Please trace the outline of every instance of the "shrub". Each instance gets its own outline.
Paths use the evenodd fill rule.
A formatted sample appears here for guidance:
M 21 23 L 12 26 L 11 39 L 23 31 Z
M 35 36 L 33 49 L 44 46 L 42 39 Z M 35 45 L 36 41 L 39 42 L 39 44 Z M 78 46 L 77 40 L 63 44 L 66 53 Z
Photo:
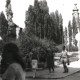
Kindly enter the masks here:
M 73 52 L 71 51 L 78 51 L 78 47 L 77 46 L 69 45 L 66 47 L 67 51 Z
M 57 52 L 61 52 L 62 50 L 63 44 L 55 46 L 57 47 Z

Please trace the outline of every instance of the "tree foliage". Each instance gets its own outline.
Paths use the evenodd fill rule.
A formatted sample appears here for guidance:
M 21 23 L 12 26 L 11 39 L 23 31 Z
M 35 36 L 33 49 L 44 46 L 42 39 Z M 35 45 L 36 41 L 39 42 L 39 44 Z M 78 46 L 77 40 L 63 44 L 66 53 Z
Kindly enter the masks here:
M 76 35 L 78 31 L 77 30 L 77 25 L 75 17 L 74 16 L 72 21 L 73 33 L 73 38 L 75 38 L 75 34 Z
M 8 27 L 8 23 L 3 12 L 1 12 L 0 15 L 0 35 L 4 41 L 5 40 L 6 40 L 7 33 Z
M 68 29 L 69 33 L 68 31 L 69 35 L 69 45 L 71 45 L 72 39 L 72 28 L 71 21 L 69 21 L 68 25 Z
M 54 41 L 56 44 L 61 44 L 62 42 L 63 28 L 63 21 L 61 13 L 60 15 L 57 9 L 55 12 L 56 13 L 53 13 L 49 14 L 49 8 L 48 8 L 46 0 L 42 1 L 35 0 L 34 3 L 33 7 L 31 4 L 29 7 L 27 12 L 26 10 L 26 18 L 25 23 L 26 21 L 25 25 L 26 23 L 26 28 L 28 35 L 34 34 L 36 36 L 40 39 L 46 39 Z

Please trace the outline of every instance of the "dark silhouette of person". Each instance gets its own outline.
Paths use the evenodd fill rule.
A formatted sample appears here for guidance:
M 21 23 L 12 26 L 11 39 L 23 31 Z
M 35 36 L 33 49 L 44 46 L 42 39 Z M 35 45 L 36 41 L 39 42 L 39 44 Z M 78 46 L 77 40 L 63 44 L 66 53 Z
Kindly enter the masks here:
M 26 57 L 27 67 L 30 68 L 29 70 L 31 70 L 32 66 L 31 65 L 31 57 L 29 53 Z
M 25 80 L 25 71 L 24 71 L 26 67 L 25 63 L 22 58 L 20 54 L 19 49 L 16 44 L 12 43 L 8 43 L 4 45 L 2 55 L 1 66 L 2 80 Z
M 46 56 L 47 60 L 46 58 L 47 62 L 47 66 L 49 70 L 50 73 L 52 69 L 54 72 L 54 57 L 52 52 L 50 48 L 48 48 L 47 51 L 47 58 Z

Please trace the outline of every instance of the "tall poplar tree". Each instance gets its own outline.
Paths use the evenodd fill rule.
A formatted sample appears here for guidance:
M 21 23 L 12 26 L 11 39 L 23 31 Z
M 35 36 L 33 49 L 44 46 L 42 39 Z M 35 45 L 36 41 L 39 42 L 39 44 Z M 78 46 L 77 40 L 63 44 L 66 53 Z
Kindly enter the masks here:
M 1 12 L 0 15 L 0 35 L 5 42 L 7 34 L 8 27 L 8 23 L 3 12 Z
M 71 21 L 69 21 L 68 25 L 68 29 L 69 33 L 68 31 L 69 37 L 69 45 L 71 45 L 72 39 L 72 30 Z

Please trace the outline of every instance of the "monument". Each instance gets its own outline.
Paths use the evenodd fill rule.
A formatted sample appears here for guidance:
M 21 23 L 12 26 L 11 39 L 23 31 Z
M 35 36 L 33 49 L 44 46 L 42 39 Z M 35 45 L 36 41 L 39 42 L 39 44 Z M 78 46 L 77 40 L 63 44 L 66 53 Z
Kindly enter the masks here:
M 13 14 L 11 6 L 11 0 L 6 0 L 6 12 L 8 24 L 8 29 L 7 33 L 8 41 L 15 41 L 19 36 L 19 32 L 21 32 L 22 28 L 21 28 L 13 22 L 12 17 L 13 19 Z

